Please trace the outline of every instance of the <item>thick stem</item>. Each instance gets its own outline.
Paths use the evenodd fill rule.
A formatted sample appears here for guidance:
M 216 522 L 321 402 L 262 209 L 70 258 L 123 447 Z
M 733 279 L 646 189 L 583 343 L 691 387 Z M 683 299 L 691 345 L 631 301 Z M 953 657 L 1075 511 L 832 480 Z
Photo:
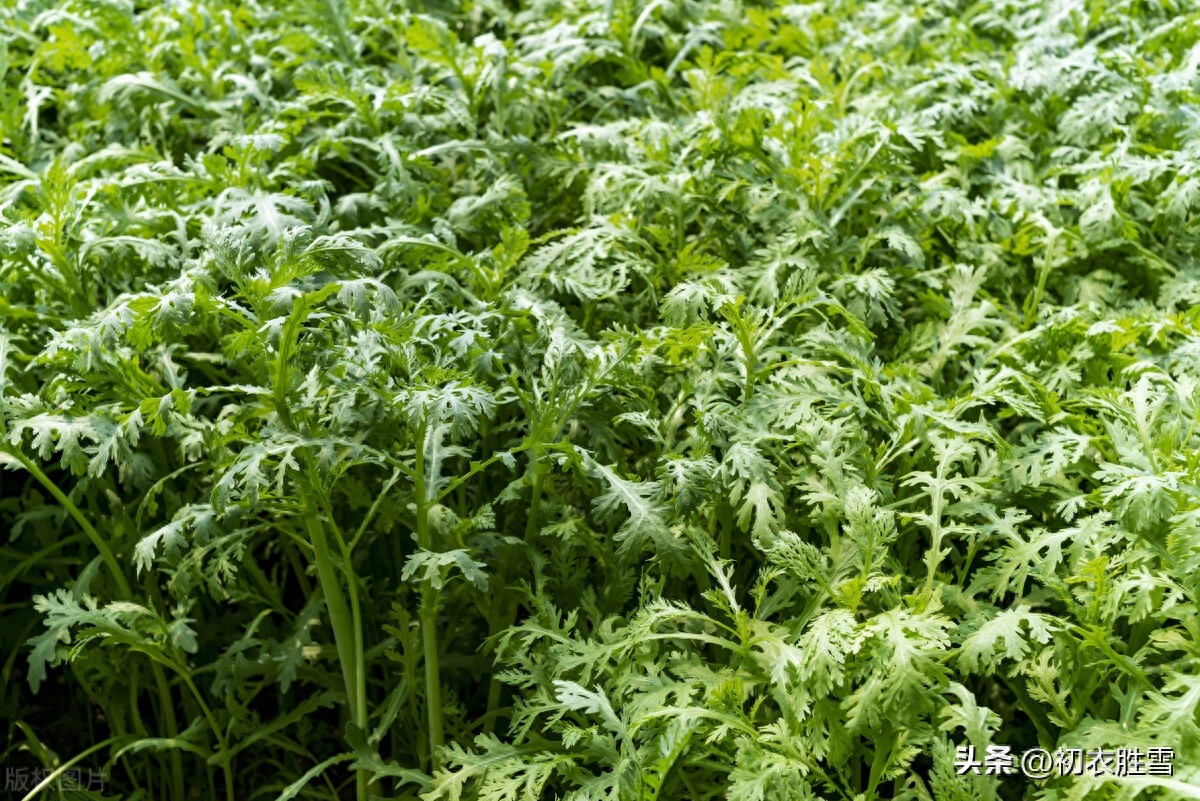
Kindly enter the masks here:
M 726 499 L 720 499 L 717 503 L 716 517 L 719 541 L 718 548 L 718 555 L 721 560 L 728 560 L 732 558 L 733 532 L 733 507 Z
M 338 536 L 339 551 L 345 562 L 346 578 L 351 596 L 351 604 L 347 603 L 321 516 L 335 527 L 332 510 L 310 455 L 306 453 L 304 461 L 307 480 L 305 510 L 306 526 L 313 549 L 319 582 L 326 604 L 337 650 L 352 721 L 359 730 L 365 733 L 368 726 L 362 629 L 353 569 L 345 539 Z M 301 328 L 310 308 L 307 302 L 294 308 L 282 330 L 277 358 L 274 387 L 274 403 L 280 423 L 287 429 L 296 430 L 289 407 L 290 362 Z M 366 801 L 369 777 L 364 769 L 356 771 L 356 799 Z
M 357 684 L 362 675 L 358 666 L 360 652 L 355 647 L 361 645 L 361 634 L 355 631 L 355 622 L 343 592 L 320 515 L 320 510 L 310 505 L 307 514 L 306 526 L 313 546 L 319 581 L 329 615 L 353 722 L 361 730 L 365 732 L 367 727 L 365 704 L 365 694 Z M 356 778 L 356 795 L 360 800 L 366 798 L 366 782 L 361 770 Z
M 348 688 L 354 722 L 365 734 L 368 721 L 368 714 L 366 694 L 366 660 L 361 609 L 356 577 L 353 565 L 351 548 L 353 543 L 347 543 L 344 535 L 335 523 L 332 508 L 325 493 L 321 492 L 318 496 L 333 529 L 342 558 L 349 602 L 353 642 L 352 647 L 354 656 L 353 673 L 353 686 Z M 356 775 L 356 792 L 360 801 L 366 801 L 369 778 L 365 770 L 360 769 Z
M 438 641 L 436 628 L 439 593 L 428 579 L 421 583 L 420 623 L 425 664 L 425 689 L 431 768 L 437 770 L 440 750 L 444 744 L 443 712 L 441 698 Z M 422 424 L 418 432 L 415 449 L 415 468 L 414 472 L 417 521 L 417 533 L 418 547 L 425 550 L 432 550 L 432 533 L 430 528 L 428 487 L 425 472 L 425 452 L 428 429 L 427 424 Z
M 436 770 L 439 763 L 439 751 L 444 746 L 443 713 L 441 695 L 438 644 L 436 629 L 436 618 L 439 592 L 428 582 L 424 582 L 421 591 L 421 612 L 422 646 L 424 652 L 426 669 L 425 675 L 427 716 L 429 732 L 430 758 L 432 769 Z

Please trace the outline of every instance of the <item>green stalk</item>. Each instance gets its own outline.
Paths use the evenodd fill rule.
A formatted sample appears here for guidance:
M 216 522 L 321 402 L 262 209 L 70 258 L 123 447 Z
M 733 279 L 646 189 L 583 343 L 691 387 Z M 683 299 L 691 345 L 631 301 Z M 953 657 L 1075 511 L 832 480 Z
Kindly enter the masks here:
M 732 558 L 733 532 L 733 509 L 731 504 L 723 498 L 717 501 L 716 520 L 719 541 L 718 548 L 718 555 L 721 560 L 728 560 Z
M 236 797 L 234 789 L 232 760 L 229 752 L 228 741 L 218 725 L 215 717 L 196 686 L 185 666 L 179 665 L 173 667 L 198 703 L 202 713 L 217 738 L 221 757 L 220 764 L 224 778 L 224 782 L 227 801 L 235 801 Z
M 883 731 L 874 741 L 874 754 L 868 779 L 867 796 L 874 795 L 878 786 L 883 779 L 883 775 L 896 745 L 893 734 L 891 724 L 885 721 L 882 725 Z M 885 739 L 890 741 L 886 750 L 883 745 Z
M 361 607 L 353 564 L 351 550 L 358 537 L 349 544 L 334 520 L 333 511 L 326 493 L 319 491 L 318 496 L 335 535 L 344 566 L 352 629 L 354 662 L 351 704 L 356 725 L 365 733 L 368 721 L 368 713 L 366 693 L 366 663 Z M 360 769 L 358 773 L 359 781 L 357 790 L 365 800 L 368 778 L 365 771 Z M 373 505 L 372 509 L 364 520 L 364 529 L 377 507 Z
M 305 496 L 305 524 L 313 550 L 319 584 L 326 603 L 340 664 L 352 722 L 363 733 L 368 727 L 361 618 L 352 567 L 344 537 L 338 536 L 339 550 L 344 557 L 347 582 L 352 600 L 347 604 L 322 518 L 336 528 L 332 511 L 320 480 L 316 475 L 311 455 L 305 452 L 304 469 L 307 480 Z M 288 399 L 292 353 L 297 343 L 302 324 L 307 317 L 313 300 L 308 297 L 294 307 L 283 328 L 278 349 L 273 394 L 275 409 L 281 425 L 296 432 Z M 369 777 L 364 769 L 356 771 L 356 798 L 361 801 L 367 800 Z
M 152 671 L 159 697 L 166 729 L 172 738 L 176 737 L 179 731 L 174 702 L 164 673 L 157 663 L 152 662 Z M 184 797 L 182 754 L 178 749 L 170 749 L 172 791 L 175 797 L 180 798 Z M 145 583 L 146 595 L 160 608 L 168 608 L 150 573 L 148 572 Z
M 932 594 L 933 586 L 935 581 L 937 569 L 941 560 L 941 547 L 943 536 L 941 521 L 943 498 L 942 489 L 939 483 L 938 491 L 932 496 L 932 511 L 933 528 L 931 534 L 932 545 L 927 555 L 927 578 L 925 590 L 926 595 Z M 944 469 L 939 466 L 938 477 L 940 483 Z
M 365 695 L 356 684 L 362 675 L 360 671 L 357 646 L 361 647 L 361 634 L 356 634 L 354 617 L 350 611 L 343 593 L 324 528 L 321 522 L 321 510 L 310 503 L 306 513 L 306 524 L 309 537 L 313 545 L 319 583 L 326 602 L 353 722 L 362 732 L 367 730 Z M 367 798 L 367 778 L 361 769 L 356 776 L 356 798 L 363 801 Z
M 735 333 L 743 353 L 745 375 L 742 399 L 743 406 L 748 403 L 753 393 L 757 364 L 757 357 L 754 350 L 754 344 L 750 332 L 745 329 L 745 322 L 739 319 L 739 324 Z
M 139 689 L 139 677 L 137 671 L 132 671 L 129 687 L 129 696 L 127 704 L 133 729 L 140 738 L 149 738 L 149 731 L 145 725 L 138 707 Z M 148 773 L 145 777 L 146 787 L 153 787 L 155 783 L 154 776 Z M 137 781 L 131 772 L 131 778 L 136 786 Z
M 1052 265 L 1052 256 L 1055 243 L 1054 237 L 1050 237 L 1045 247 L 1044 257 L 1039 273 L 1034 293 L 1027 301 L 1023 323 L 1023 330 L 1028 331 L 1033 325 L 1041 302 Z
M 274 405 L 280 421 L 287 429 L 295 430 L 292 420 L 287 396 L 290 382 L 289 370 L 292 353 L 301 324 L 306 317 L 307 309 L 298 307 L 287 320 L 281 333 L 273 391 Z
M 428 579 L 421 583 L 420 620 L 422 643 L 426 665 L 425 676 L 426 704 L 431 770 L 436 770 L 438 766 L 438 753 L 444 744 L 444 729 L 441 696 L 438 643 L 436 626 L 439 592 Z M 429 518 L 429 502 L 425 471 L 425 451 L 428 426 L 424 421 L 418 431 L 415 450 L 415 466 L 414 473 L 418 548 L 432 550 L 432 535 Z
M 164 673 L 158 664 L 152 662 L 152 671 L 160 701 L 165 727 L 170 737 L 174 739 L 178 737 L 179 729 L 172 696 Z M 178 749 L 172 749 L 170 756 L 170 774 L 172 790 L 176 798 L 184 798 L 184 784 L 183 779 L 182 756 Z M 230 801 L 234 798 L 229 794 Z
M 524 540 L 527 545 L 531 544 L 539 528 L 539 507 L 541 502 L 545 469 L 544 462 L 539 461 L 533 467 L 530 505 L 527 514 Z M 501 683 L 494 675 L 490 682 L 487 705 L 485 732 L 490 733 L 494 730 L 502 689 Z M 510 601 L 499 605 L 502 610 L 499 621 L 491 627 L 492 635 L 498 634 L 512 625 L 516 616 L 516 601 Z M 512 566 L 511 555 L 502 565 L 500 578 L 507 583 L 510 577 Z

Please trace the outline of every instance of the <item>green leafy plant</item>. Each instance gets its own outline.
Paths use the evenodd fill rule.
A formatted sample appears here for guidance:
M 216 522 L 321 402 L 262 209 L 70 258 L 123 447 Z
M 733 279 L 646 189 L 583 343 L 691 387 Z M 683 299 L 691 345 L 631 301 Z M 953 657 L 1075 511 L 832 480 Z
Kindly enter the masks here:
M 0 8 L 0 626 L 4 768 L 42 770 L 26 797 L 513 800 L 1066 799 L 1196 798 L 1200 777 L 1200 489 L 1198 72 L 1200 15 L 1185 3 L 1003 0 L 922 3 L 502 2 L 28 0 Z M 959 749 L 1172 749 L 1172 772 L 1054 774 L 1044 779 L 962 770 Z M 67 789 L 61 779 L 83 764 L 102 774 L 102 788 Z

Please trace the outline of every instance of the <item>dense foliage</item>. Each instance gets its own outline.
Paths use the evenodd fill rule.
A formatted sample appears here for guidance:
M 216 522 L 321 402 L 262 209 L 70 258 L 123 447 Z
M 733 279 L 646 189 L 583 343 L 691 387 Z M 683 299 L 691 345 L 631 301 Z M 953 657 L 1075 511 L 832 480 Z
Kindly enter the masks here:
M 380 798 L 462 800 L 1108 799 L 1200 797 L 1200 12 L 1183 0 L 819 0 L 791 5 L 703 0 L 543 0 L 520 7 L 500 0 L 11 0 L 0 8 L 0 608 L 3 766 L 104 768 L 105 787 L 64 796 L 125 799 Z M 1173 777 L 956 775 L 956 747 L 1174 748 Z

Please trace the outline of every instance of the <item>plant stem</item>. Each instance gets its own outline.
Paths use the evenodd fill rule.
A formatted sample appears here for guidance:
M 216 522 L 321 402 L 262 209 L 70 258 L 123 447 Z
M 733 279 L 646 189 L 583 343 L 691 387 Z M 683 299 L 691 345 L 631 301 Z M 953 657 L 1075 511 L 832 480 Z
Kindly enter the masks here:
M 537 461 L 532 468 L 531 495 L 526 522 L 524 541 L 529 546 L 539 530 L 539 508 L 542 496 L 545 470 L 545 462 Z M 493 675 L 489 685 L 485 731 L 490 733 L 494 730 L 502 689 L 501 681 Z M 495 635 L 512 625 L 516 616 L 516 602 L 512 599 L 506 603 L 499 604 L 502 610 L 498 623 L 492 626 L 491 634 Z M 510 556 L 503 561 L 500 577 L 507 586 L 512 568 Z
M 313 549 L 319 584 L 326 603 L 340 664 L 352 723 L 364 734 L 368 726 L 362 629 L 353 568 L 345 538 L 338 535 L 338 546 L 343 559 L 351 602 L 347 605 L 322 519 L 337 530 L 325 489 L 316 473 L 312 455 L 306 452 L 304 456 L 306 529 Z M 280 423 L 290 430 L 297 431 L 290 411 L 288 396 L 292 352 L 297 343 L 301 327 L 311 307 L 311 302 L 307 299 L 293 308 L 281 334 L 275 373 L 274 404 Z M 360 801 L 367 801 L 369 777 L 364 769 L 356 771 L 356 798 Z
M 941 522 L 942 516 L 942 506 L 944 499 L 939 485 L 938 491 L 933 494 L 931 499 L 932 505 L 931 516 L 933 523 L 931 535 L 931 547 L 927 555 L 927 579 L 925 589 L 926 596 L 932 593 L 938 567 L 942 558 L 941 549 L 943 534 Z M 940 483 L 943 472 L 939 466 L 938 478 Z
M 215 717 L 199 691 L 184 665 L 172 665 L 197 702 L 205 718 L 217 739 L 222 759 L 218 763 L 222 769 L 227 801 L 236 801 L 233 780 L 233 768 L 227 739 L 218 725 Z
M 752 396 L 756 377 L 757 359 L 751 334 L 746 329 L 744 321 L 739 320 L 738 328 L 735 332 L 743 353 L 745 376 L 742 397 L 743 405 L 747 404 Z
M 1037 314 L 1051 268 L 1053 251 L 1055 244 L 1055 237 L 1050 237 L 1046 244 L 1043 259 L 1034 293 L 1027 302 L 1023 323 L 1023 330 L 1029 330 L 1032 326 Z
M 165 725 L 168 736 L 173 739 L 178 737 L 179 731 L 172 695 L 164 673 L 158 663 L 152 663 L 152 671 L 159 696 Z M 170 774 L 174 798 L 184 798 L 184 784 L 181 752 L 177 749 L 172 749 L 170 756 Z
M 444 744 L 443 712 L 441 698 L 438 644 L 436 628 L 439 593 L 428 579 L 421 583 L 420 624 L 422 635 L 422 647 L 425 659 L 425 688 L 431 770 L 437 770 L 440 750 Z M 418 547 L 425 550 L 432 550 L 432 533 L 430 529 L 428 489 L 425 472 L 425 454 L 428 426 L 426 421 L 419 428 L 416 442 L 414 478 L 417 519 L 416 523 Z
M 733 508 L 728 501 L 723 498 L 717 501 L 716 517 L 719 541 L 718 548 L 718 557 L 723 560 L 728 560 L 732 558 Z
M 335 535 L 342 559 L 349 602 L 353 642 L 352 647 L 354 658 L 351 704 L 356 725 L 365 733 L 368 721 L 366 690 L 366 663 L 361 608 L 351 550 L 353 543 L 348 543 L 334 520 L 333 511 L 326 492 L 318 492 L 318 496 Z M 368 776 L 361 768 L 357 773 L 357 791 L 361 799 L 366 799 Z
M 343 676 L 343 680 L 351 713 L 352 722 L 362 731 L 366 731 L 367 725 L 364 688 L 358 686 L 359 679 L 363 676 L 358 666 L 361 644 L 361 634 L 355 634 L 355 618 L 350 611 L 342 589 L 321 518 L 321 510 L 310 501 L 306 516 L 306 524 L 309 537 L 313 545 L 319 583 L 325 599 Z M 356 797 L 361 801 L 367 798 L 367 780 L 364 771 L 359 770 L 356 775 Z M 316 492 L 315 479 L 310 487 L 310 496 Z

